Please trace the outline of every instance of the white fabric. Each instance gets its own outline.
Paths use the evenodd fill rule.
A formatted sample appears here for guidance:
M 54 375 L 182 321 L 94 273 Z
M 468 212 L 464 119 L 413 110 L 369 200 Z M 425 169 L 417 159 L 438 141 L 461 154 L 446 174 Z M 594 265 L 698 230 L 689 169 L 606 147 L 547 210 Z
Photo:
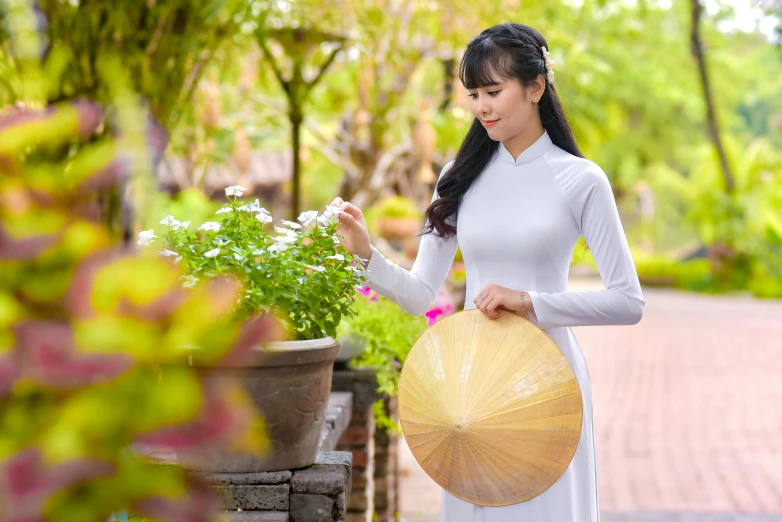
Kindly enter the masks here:
M 634 324 L 640 320 L 644 306 L 643 296 L 609 183 L 603 171 L 592 162 L 573 156 L 553 144 L 546 132 L 516 160 L 500 143 L 496 155 L 465 196 L 458 214 L 456 236 L 445 241 L 432 234 L 423 236 L 414 266 L 408 271 L 390 261 L 374 248 L 368 267 L 367 278 L 371 287 L 415 315 L 424 314 L 432 304 L 451 267 L 458 244 L 461 248 L 467 277 L 465 310 L 474 308 L 473 299 L 488 283 L 528 291 L 534 306 L 537 324 L 553 339 L 570 363 L 582 391 L 584 419 L 580 441 L 573 460 L 560 479 L 545 492 L 526 502 L 502 507 L 477 507 L 442 491 L 442 522 L 599 522 L 591 388 L 586 362 L 570 326 Z M 595 259 L 606 290 L 577 292 L 567 290 L 569 266 L 575 242 L 583 235 Z

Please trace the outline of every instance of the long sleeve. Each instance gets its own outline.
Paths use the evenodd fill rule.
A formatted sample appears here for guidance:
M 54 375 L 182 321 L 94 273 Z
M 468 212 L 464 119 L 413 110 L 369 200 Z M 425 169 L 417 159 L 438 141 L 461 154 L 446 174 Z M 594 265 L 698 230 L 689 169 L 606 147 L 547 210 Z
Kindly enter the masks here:
M 422 236 L 417 256 L 412 269 L 409 271 L 387 259 L 373 246 L 370 260 L 367 266 L 368 271 L 366 275 L 370 287 L 382 295 L 395 302 L 409 313 L 415 315 L 423 315 L 429 310 L 452 265 L 458 244 L 456 235 L 444 240 L 433 233 Z M 449 163 L 442 169 L 441 178 L 453 164 Z M 438 198 L 436 189 L 432 201 Z
M 593 163 L 582 160 L 580 172 L 565 176 L 559 181 L 569 201 L 573 215 L 593 255 L 606 290 L 590 291 L 571 291 L 560 293 L 529 292 L 539 327 L 543 329 L 553 328 L 598 325 L 627 325 L 639 323 L 643 313 L 644 302 L 640 285 L 609 182 L 603 171 Z

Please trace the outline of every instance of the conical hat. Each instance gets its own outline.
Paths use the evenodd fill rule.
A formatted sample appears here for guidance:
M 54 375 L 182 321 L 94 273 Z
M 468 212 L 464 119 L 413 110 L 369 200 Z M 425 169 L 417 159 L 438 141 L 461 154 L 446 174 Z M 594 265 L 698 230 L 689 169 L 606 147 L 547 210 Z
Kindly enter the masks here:
M 500 311 L 500 319 L 489 319 L 479 310 L 468 310 L 442 319 L 422 334 L 405 360 L 399 384 L 399 413 L 402 430 L 414 456 L 427 474 L 446 491 L 473 504 L 488 506 L 508 505 L 526 501 L 542 493 L 560 477 L 573 458 L 579 440 L 582 423 L 582 397 L 577 381 L 563 353 L 545 333 L 527 320 L 510 312 Z

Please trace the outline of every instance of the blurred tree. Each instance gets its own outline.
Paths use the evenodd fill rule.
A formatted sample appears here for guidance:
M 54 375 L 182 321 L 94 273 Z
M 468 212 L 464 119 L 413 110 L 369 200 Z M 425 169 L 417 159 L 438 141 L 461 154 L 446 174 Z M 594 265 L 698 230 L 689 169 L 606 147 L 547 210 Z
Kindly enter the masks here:
M 0 14 L 4 15 L 5 28 L 21 27 L 26 24 L 41 31 L 45 38 L 40 40 L 20 39 L 15 49 L 6 31 L 0 31 L 0 68 L 14 74 L 4 79 L 6 88 L 0 95 L 0 104 L 18 101 L 39 101 L 43 99 L 53 102 L 83 96 L 102 102 L 112 97 L 99 73 L 101 59 L 107 54 L 118 55 L 129 74 L 132 90 L 141 96 L 155 120 L 165 128 L 170 128 L 191 98 L 205 67 L 220 49 L 239 35 L 250 14 L 248 4 L 240 0 L 210 0 L 194 4 L 185 0 L 106 2 L 65 2 L 58 0 L 15 1 L 1 0 Z M 44 64 L 39 78 L 26 75 L 23 60 L 38 59 Z
M 288 103 L 288 116 L 291 127 L 291 138 L 293 159 L 292 166 L 292 194 L 291 219 L 295 219 L 300 214 L 301 196 L 301 129 L 310 92 L 319 82 L 343 47 L 346 40 L 344 36 L 323 32 L 313 28 L 289 28 L 275 29 L 261 26 L 256 31 L 257 41 L 286 95 Z M 311 61 L 315 61 L 313 78 L 305 78 L 304 70 L 312 67 Z M 284 72 L 281 61 L 288 62 L 290 71 Z M 275 43 L 282 52 L 274 53 L 271 48 Z M 327 49 L 321 62 L 319 55 L 323 49 Z M 279 53 L 286 56 L 278 58 Z
M 420 172 L 422 157 L 431 160 L 431 155 L 425 152 L 431 146 L 417 147 L 410 134 L 427 133 L 428 107 L 433 104 L 411 96 L 411 90 L 417 91 L 422 67 L 438 63 L 439 76 L 434 83 L 426 86 L 425 96 L 440 99 L 435 106 L 448 107 L 453 91 L 453 68 L 456 62 L 456 49 L 464 46 L 468 38 L 482 26 L 481 19 L 492 14 L 497 6 L 491 3 L 492 9 L 462 0 L 447 2 L 435 1 L 424 3 L 407 0 L 390 3 L 378 0 L 354 0 L 353 4 L 356 20 L 355 35 L 346 54 L 345 66 L 349 67 L 340 84 L 328 84 L 327 88 L 339 92 L 344 100 L 346 93 L 344 80 L 349 80 L 348 88 L 355 90 L 347 98 L 354 101 L 339 118 L 334 138 L 327 137 L 313 121 L 307 128 L 316 136 L 323 153 L 344 170 L 338 191 L 341 196 L 363 206 L 372 204 L 386 187 L 398 184 L 402 191 L 417 180 L 404 178 L 398 171 L 400 166 L 409 163 L 405 158 L 411 156 L 419 158 L 409 167 L 413 173 Z
M 697 63 L 706 109 L 709 134 L 719 158 L 724 178 L 725 191 L 732 192 L 735 184 L 731 168 L 722 143 L 720 128 L 717 118 L 710 81 L 707 68 L 705 54 L 700 33 L 700 27 L 703 9 L 700 0 L 691 0 L 692 17 L 691 28 L 691 51 Z
M 139 108 L 149 115 L 146 124 L 146 138 L 162 153 L 149 159 L 156 166 L 168 141 L 168 131 L 184 113 L 205 67 L 221 47 L 237 38 L 251 13 L 248 5 L 240 0 L 211 0 L 195 4 L 182 0 L 148 2 L 140 0 L 119 3 L 103 2 L 64 2 L 57 0 L 0 0 L 0 70 L 3 74 L 0 89 L 0 106 L 16 103 L 39 107 L 66 99 L 86 97 L 109 107 L 117 99 L 106 64 L 112 60 L 119 60 L 128 80 L 127 94 L 141 98 Z M 126 184 L 110 188 L 100 195 L 104 217 L 116 236 L 122 236 L 128 242 L 133 235 L 134 213 L 139 212 L 157 186 L 152 178 L 135 177 L 132 188 Z M 100 128 L 98 138 L 117 129 Z M 75 151 L 62 148 L 59 152 L 63 157 Z
M 778 19 L 778 23 L 775 29 L 777 36 L 777 44 L 782 47 L 782 0 L 755 0 L 754 3 L 762 8 L 767 15 L 775 17 Z

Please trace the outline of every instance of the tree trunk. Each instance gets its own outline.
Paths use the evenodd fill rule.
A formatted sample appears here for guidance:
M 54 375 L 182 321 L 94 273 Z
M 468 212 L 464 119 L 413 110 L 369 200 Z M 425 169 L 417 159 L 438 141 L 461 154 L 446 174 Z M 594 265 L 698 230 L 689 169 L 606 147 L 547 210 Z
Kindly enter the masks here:
M 699 30 L 701 17 L 703 8 L 699 0 L 691 0 L 692 8 L 691 51 L 697 63 L 707 110 L 707 120 L 710 137 L 719 156 L 725 182 L 726 191 L 731 193 L 734 189 L 735 183 L 721 139 L 707 71 L 706 63 Z
M 300 213 L 300 208 L 301 202 L 300 198 L 301 190 L 300 182 L 301 174 L 300 151 L 301 145 L 301 126 L 303 119 L 302 115 L 295 108 L 290 112 L 290 117 L 292 136 L 292 152 L 293 156 L 292 167 L 292 193 L 291 210 L 292 214 L 290 220 L 295 222 Z
M 454 70 L 456 63 L 456 58 L 449 58 L 441 61 L 444 69 L 443 92 L 443 100 L 438 108 L 438 112 L 443 113 L 450 107 L 452 97 L 455 77 Z

